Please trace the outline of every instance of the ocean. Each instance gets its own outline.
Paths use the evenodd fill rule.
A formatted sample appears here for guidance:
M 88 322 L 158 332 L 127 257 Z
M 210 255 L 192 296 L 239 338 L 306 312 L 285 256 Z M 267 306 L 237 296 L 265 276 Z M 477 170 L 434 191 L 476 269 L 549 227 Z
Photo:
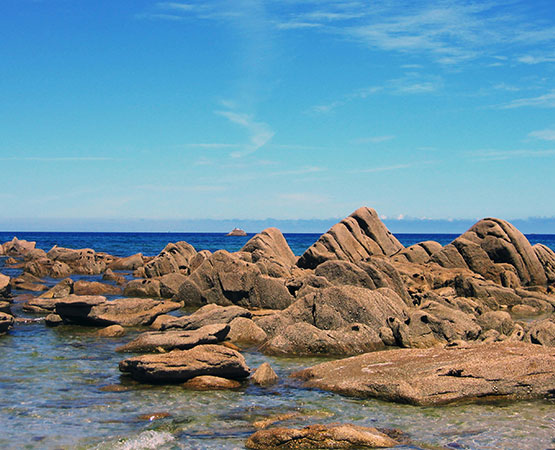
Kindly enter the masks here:
M 193 392 L 178 386 L 144 386 L 119 377 L 118 362 L 126 356 L 115 352 L 115 348 L 131 340 L 140 330 L 131 330 L 127 336 L 118 338 L 97 338 L 91 328 L 75 326 L 48 328 L 38 322 L 17 325 L 9 334 L 0 338 L 0 448 L 5 449 L 167 449 L 242 449 L 244 441 L 255 429 L 253 422 L 278 414 L 291 413 L 297 414 L 284 426 L 303 426 L 313 423 L 347 422 L 365 426 L 396 428 L 406 433 L 412 443 L 400 447 L 404 449 L 444 448 L 449 449 L 545 449 L 554 447 L 555 402 L 548 400 L 489 405 L 464 405 L 435 408 L 394 404 L 375 400 L 361 400 L 304 388 L 288 377 L 291 372 L 321 362 L 324 358 L 290 358 L 268 357 L 250 349 L 243 351 L 250 368 L 268 361 L 280 377 L 279 383 L 269 389 L 251 385 L 235 391 Z M 185 240 L 198 249 L 238 251 L 250 237 L 227 237 L 222 233 L 24 233 L 0 232 L 0 242 L 11 240 L 13 236 L 37 242 L 37 247 L 47 250 L 56 245 L 73 248 L 91 248 L 118 256 L 125 256 L 140 252 L 146 255 L 156 255 L 169 242 Z M 447 234 L 398 234 L 398 238 L 406 246 L 425 240 L 435 240 L 445 245 L 458 236 Z M 295 254 L 299 255 L 319 238 L 319 234 L 285 234 L 286 238 Z M 528 235 L 532 243 L 540 242 L 555 250 L 555 235 Z M 21 302 L 16 302 L 11 310 L 19 317 L 36 317 L 21 311 Z M 3 268 L 4 258 L 0 258 L 0 272 L 15 276 L 18 270 Z M 150 421 L 147 417 L 157 413 L 168 414 L 163 419 Z M 123 386 L 125 390 L 115 391 L 109 388 L 113 385 Z M 57 280 L 47 280 L 49 285 Z M 86 277 L 95 280 L 101 277 Z

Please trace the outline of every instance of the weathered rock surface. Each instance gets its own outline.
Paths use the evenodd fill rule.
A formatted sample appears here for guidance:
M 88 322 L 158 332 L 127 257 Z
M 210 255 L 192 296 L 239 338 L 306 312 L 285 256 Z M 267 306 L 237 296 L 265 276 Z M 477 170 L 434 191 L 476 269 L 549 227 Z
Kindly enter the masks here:
M 140 267 L 144 265 L 144 259 L 142 253 L 138 253 L 127 257 L 115 258 L 107 267 L 112 270 L 133 271 Z
M 180 308 L 181 304 L 175 302 L 136 298 L 122 298 L 108 301 L 102 296 L 80 296 L 72 295 L 68 297 L 56 300 L 55 311 L 62 317 L 65 322 L 97 326 L 105 326 L 115 324 L 126 326 L 149 325 L 159 315 Z
M 271 428 L 258 431 L 249 437 L 245 445 L 248 449 L 262 450 L 277 449 L 316 449 L 385 448 L 396 446 L 400 443 L 374 428 L 358 426 L 350 424 L 331 424 L 329 425 L 311 425 L 301 429 L 277 428 Z
M 104 273 L 102 277 L 102 280 L 115 282 L 116 284 L 121 285 L 125 284 L 126 280 L 124 276 L 119 274 L 114 273 L 112 269 L 108 268 Z
M 199 329 L 186 331 L 182 330 L 176 330 L 160 332 L 147 332 L 140 335 L 132 341 L 124 345 L 117 348 L 116 351 L 123 352 L 153 352 L 163 350 L 168 351 L 176 349 L 184 350 L 192 348 L 198 345 L 212 344 L 216 344 L 224 340 L 228 334 L 230 329 L 228 324 L 216 324 L 214 325 L 207 325 Z
M 160 281 L 157 279 L 136 279 L 130 281 L 126 284 L 124 288 L 123 295 L 130 297 L 160 298 Z
M 282 277 L 289 274 L 297 259 L 291 250 L 281 231 L 276 228 L 267 228 L 249 240 L 241 250 L 241 252 L 250 253 L 252 262 L 256 263 L 261 269 L 262 273 L 275 277 Z
M 548 281 L 550 283 L 555 283 L 555 252 L 548 247 L 542 244 L 536 244 L 532 247 L 535 253 L 543 267 Z
M 55 261 L 46 257 L 33 260 L 26 263 L 23 268 L 24 272 L 25 272 L 40 278 L 48 277 L 55 278 L 66 278 L 72 274 L 72 270 L 66 263 L 59 261 Z
M 99 329 L 100 330 L 96 331 L 96 335 L 102 337 L 121 337 L 125 335 L 126 334 L 126 330 L 120 325 L 115 324 L 117 325 L 111 325 L 107 327 Z
M 555 322 L 554 318 L 550 318 L 534 323 L 526 335 L 525 340 L 532 343 L 551 347 L 555 347 Z
M 244 308 L 236 306 L 227 306 L 225 307 L 214 304 L 210 304 L 202 307 L 190 315 L 176 318 L 170 322 L 161 325 L 161 329 L 163 330 L 175 328 L 180 328 L 186 330 L 191 330 L 198 329 L 207 325 L 218 324 L 227 324 L 240 317 L 251 318 L 252 316 L 251 312 Z
M 157 277 L 171 273 L 181 273 L 187 276 L 190 272 L 190 261 L 197 253 L 193 246 L 183 241 L 175 243 L 170 243 L 163 249 L 161 253 L 156 256 L 142 267 L 137 270 L 136 276 L 151 278 Z
M 442 245 L 435 241 L 424 241 L 405 248 L 401 250 L 392 256 L 392 259 L 397 262 L 408 262 L 422 264 L 428 262 L 432 254 L 441 251 Z
M 43 280 L 29 273 L 24 272 L 16 278 L 12 278 L 10 282 L 12 286 L 12 289 L 23 290 L 27 290 L 31 291 L 36 292 L 46 291 L 48 289 L 46 285 L 43 284 Z
M 478 222 L 456 240 L 446 246 L 440 251 L 433 254 L 431 260 L 445 267 L 467 267 L 486 278 L 504 286 L 515 287 L 515 280 L 523 285 L 546 285 L 547 281 L 546 272 L 536 253 L 524 235 L 508 222 L 499 219 L 487 218 Z
M 197 268 L 180 287 L 176 299 L 183 302 L 187 305 L 202 305 L 213 303 L 225 306 L 235 304 L 243 307 L 254 308 L 284 309 L 292 303 L 293 298 L 285 285 L 285 280 L 262 275 L 256 264 L 246 262 L 233 256 L 226 251 L 221 250 L 214 253 Z
M 27 301 L 22 306 L 23 311 L 32 313 L 43 314 L 47 314 L 51 313 L 55 311 L 55 307 L 58 299 L 54 298 L 42 298 L 38 297 Z
M 9 314 L 2 312 L 0 312 L 0 335 L 5 334 L 13 325 L 15 320 L 13 316 Z
M 553 395 L 555 391 L 555 349 L 530 344 L 506 342 L 464 347 L 417 349 L 402 349 L 371 353 L 321 364 L 292 375 L 304 380 L 306 385 L 353 396 L 370 397 L 391 401 L 421 405 L 437 405 L 463 401 L 468 402 L 492 400 L 540 398 Z
M 7 298 L 10 296 L 11 290 L 10 277 L 2 274 L 0 272 L 0 298 Z
M 48 314 L 45 318 L 45 325 L 51 327 L 55 327 L 63 324 L 63 320 L 62 319 L 59 315 L 55 314 Z
M 179 383 L 198 376 L 208 375 L 232 379 L 241 379 L 249 376 L 250 371 L 242 355 L 238 352 L 220 345 L 201 345 L 188 350 L 174 350 L 169 353 L 139 356 L 121 361 L 119 365 L 120 371 L 128 374 L 139 381 L 151 383 Z
M 0 245 L 0 255 L 6 256 L 17 257 L 24 257 L 30 252 L 34 250 L 36 246 L 36 242 L 34 242 L 23 240 L 19 240 L 16 236 L 12 240 Z
M 91 249 L 72 249 L 55 246 L 47 253 L 47 258 L 52 261 L 65 264 L 69 267 L 71 273 L 89 275 L 99 274 L 105 271 L 107 266 L 113 259 L 113 257 L 104 253 L 98 253 Z
M 66 297 L 74 293 L 74 283 L 71 278 L 67 278 L 62 280 L 50 289 L 39 296 L 39 298 L 50 299 L 61 298 Z
M 122 295 L 122 290 L 120 287 L 109 284 L 93 281 L 78 280 L 74 284 L 74 294 L 79 295 Z
M 240 345 L 251 346 L 256 346 L 261 344 L 267 340 L 267 333 L 252 320 L 245 317 L 238 317 L 229 322 L 230 331 L 227 337 L 232 342 Z
M 251 377 L 252 383 L 262 386 L 268 386 L 274 384 L 278 381 L 278 376 L 272 368 L 268 362 L 261 364 Z
M 380 220 L 375 210 L 363 206 L 334 226 L 317 240 L 298 260 L 297 265 L 302 268 L 314 268 L 325 261 L 337 259 L 356 263 L 374 255 L 381 255 L 390 256 L 404 248 Z
M 222 390 L 237 389 L 241 387 L 241 382 L 234 380 L 220 377 L 205 375 L 203 376 L 198 376 L 190 379 L 184 383 L 183 382 L 183 387 L 193 390 L 205 391 L 212 390 Z

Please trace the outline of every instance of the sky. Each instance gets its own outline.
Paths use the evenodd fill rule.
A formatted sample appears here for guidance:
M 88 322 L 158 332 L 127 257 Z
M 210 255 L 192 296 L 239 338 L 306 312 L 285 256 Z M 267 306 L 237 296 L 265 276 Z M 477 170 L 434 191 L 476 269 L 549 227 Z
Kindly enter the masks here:
M 555 217 L 555 5 L 554 0 L 452 1 L 213 0 L 193 1 L 99 0 L 0 0 L 0 228 L 27 229 L 44 224 L 54 230 L 77 223 L 122 228 L 157 223 L 163 232 L 172 224 L 236 219 L 315 220 L 344 217 L 362 205 L 374 207 L 385 220 L 473 220 L 488 216 L 515 219 Z

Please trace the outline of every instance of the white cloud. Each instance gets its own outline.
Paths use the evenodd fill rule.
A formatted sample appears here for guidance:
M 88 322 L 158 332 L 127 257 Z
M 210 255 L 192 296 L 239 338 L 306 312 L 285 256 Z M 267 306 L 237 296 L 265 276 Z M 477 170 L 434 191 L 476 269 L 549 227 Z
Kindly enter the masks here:
M 230 156 L 237 158 L 249 155 L 257 151 L 269 142 L 275 134 L 268 124 L 263 122 L 255 121 L 251 115 L 231 110 L 219 110 L 214 113 L 224 117 L 231 122 L 240 126 L 246 130 L 249 134 L 249 143 L 239 150 L 232 152 Z
M 549 129 L 539 130 L 533 131 L 528 134 L 529 137 L 542 140 L 551 141 L 555 141 L 555 128 L 551 128 L 553 129 Z
M 555 56 L 551 55 L 524 55 L 518 58 L 517 57 L 517 61 L 525 64 L 535 65 L 535 64 L 555 62 Z
M 501 106 L 502 109 L 511 109 L 523 107 L 536 107 L 551 108 L 555 107 L 555 90 L 551 90 L 551 91 L 545 94 L 535 97 L 516 99 L 506 104 Z

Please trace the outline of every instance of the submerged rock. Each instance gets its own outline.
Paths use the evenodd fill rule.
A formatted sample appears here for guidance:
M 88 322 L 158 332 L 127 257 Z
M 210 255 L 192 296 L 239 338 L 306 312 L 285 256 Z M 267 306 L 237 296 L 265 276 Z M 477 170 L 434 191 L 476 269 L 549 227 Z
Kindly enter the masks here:
M 274 370 L 271 368 L 270 364 L 266 362 L 262 364 L 254 373 L 251 378 L 254 384 L 265 386 L 272 385 L 278 381 L 278 377 Z
M 245 445 L 248 449 L 265 450 L 280 448 L 287 449 L 328 449 L 371 448 L 385 448 L 398 446 L 398 442 L 374 428 L 358 426 L 350 424 L 332 424 L 328 425 L 311 425 L 301 429 L 279 428 L 271 428 L 258 431 L 249 437 Z
M 201 375 L 209 375 L 233 379 L 240 379 L 248 377 L 250 372 L 243 356 L 238 352 L 220 345 L 201 345 L 188 350 L 174 350 L 168 353 L 151 355 L 144 355 L 120 361 L 119 367 L 120 371 L 128 374 L 138 381 L 150 383 L 179 383 Z
M 13 325 L 15 320 L 13 316 L 9 314 L 2 312 L 0 312 L 0 335 L 5 334 Z
M 377 398 L 384 400 L 417 405 L 436 405 L 460 402 L 531 399 L 552 396 L 555 391 L 555 349 L 524 343 L 505 342 L 463 347 L 418 349 L 402 349 L 371 353 L 321 364 L 292 375 L 305 381 L 305 385 L 352 396 Z
M 223 390 L 236 389 L 241 387 L 241 383 L 235 380 L 219 377 L 207 375 L 194 377 L 183 383 L 183 387 L 193 390 L 205 391 L 210 390 Z
M 112 325 L 101 329 L 96 332 L 96 335 L 102 337 L 121 337 L 125 335 L 126 333 L 125 329 L 120 325 L 115 324 L 117 325 Z

